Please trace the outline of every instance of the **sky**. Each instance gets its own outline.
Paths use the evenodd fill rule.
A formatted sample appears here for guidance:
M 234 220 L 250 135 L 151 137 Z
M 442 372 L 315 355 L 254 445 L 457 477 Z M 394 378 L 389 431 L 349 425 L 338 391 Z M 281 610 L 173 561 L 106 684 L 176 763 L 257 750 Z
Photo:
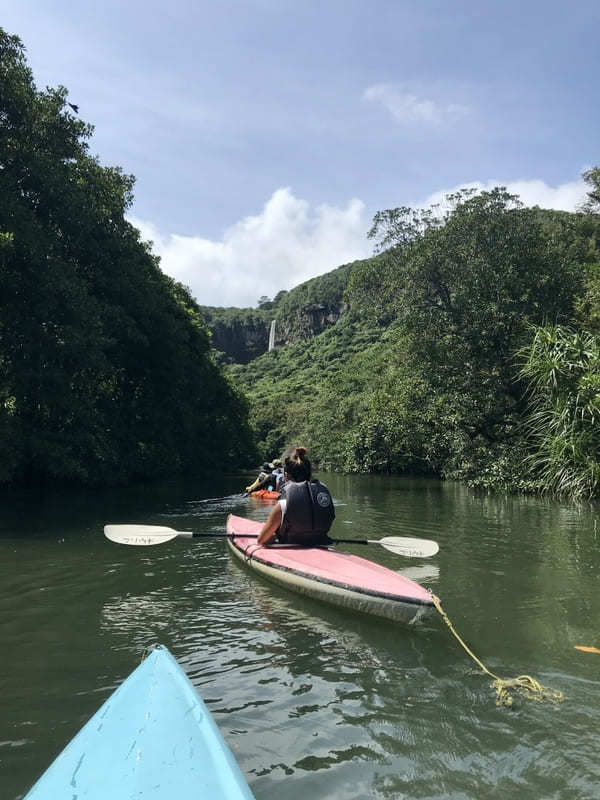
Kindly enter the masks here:
M 201 305 L 256 306 L 257 300 L 374 252 L 366 234 L 376 211 L 401 206 L 426 206 L 460 187 L 506 186 L 527 204 L 573 211 L 586 196 L 581 171 L 599 163 L 600 106 L 598 102 L 600 7 L 598 0 L 333 0 L 103 0 L 1 0 L 0 26 L 23 41 L 37 87 L 65 85 L 82 119 L 96 127 L 89 149 L 105 165 L 117 165 L 136 178 L 135 199 L 128 217 L 161 258 L 161 269 L 187 286 Z

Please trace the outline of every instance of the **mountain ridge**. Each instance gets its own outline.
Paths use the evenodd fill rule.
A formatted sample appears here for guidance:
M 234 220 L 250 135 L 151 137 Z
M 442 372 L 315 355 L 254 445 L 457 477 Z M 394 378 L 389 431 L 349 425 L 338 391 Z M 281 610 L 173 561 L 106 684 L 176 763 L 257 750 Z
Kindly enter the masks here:
M 310 340 L 332 326 L 336 325 L 349 309 L 345 294 L 352 272 L 375 259 L 364 259 L 341 265 L 322 275 L 316 276 L 287 291 L 281 290 L 272 300 L 262 297 L 257 308 L 220 307 L 200 306 L 199 311 L 211 334 L 213 347 L 222 362 L 232 364 L 247 364 L 268 351 L 270 325 L 275 320 L 275 347 L 283 347 Z

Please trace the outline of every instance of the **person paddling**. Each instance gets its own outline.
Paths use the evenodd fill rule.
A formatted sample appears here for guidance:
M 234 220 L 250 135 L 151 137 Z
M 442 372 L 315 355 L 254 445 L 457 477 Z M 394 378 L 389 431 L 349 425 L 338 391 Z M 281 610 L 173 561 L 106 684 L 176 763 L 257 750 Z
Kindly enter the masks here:
M 263 470 L 253 484 L 245 488 L 248 495 L 261 490 L 276 491 L 280 491 L 284 483 L 284 473 L 281 459 L 274 459 L 273 462 L 263 464 Z
M 285 476 L 283 467 L 283 463 L 281 459 L 278 458 L 273 460 L 273 469 L 272 473 L 276 480 L 276 487 L 277 491 L 281 491 L 285 482 Z
M 284 467 L 285 483 L 281 493 L 281 497 L 273 507 L 259 534 L 257 544 L 266 546 L 275 539 L 281 543 L 314 546 L 331 544 L 327 534 L 335 517 L 332 497 L 326 485 L 315 479 L 311 480 L 312 468 L 305 447 L 294 447 L 284 458 Z
M 245 490 L 246 494 L 249 494 L 262 488 L 261 484 L 272 474 L 274 463 L 264 462 L 262 468 L 259 474 L 253 483 L 246 487 Z

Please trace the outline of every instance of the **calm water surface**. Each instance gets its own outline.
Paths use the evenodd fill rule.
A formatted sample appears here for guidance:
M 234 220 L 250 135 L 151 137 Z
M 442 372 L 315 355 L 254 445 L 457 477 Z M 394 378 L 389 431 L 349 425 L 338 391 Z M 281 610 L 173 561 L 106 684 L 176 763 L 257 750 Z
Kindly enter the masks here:
M 139 661 L 145 647 L 157 642 L 168 645 L 206 701 L 258 800 L 386 798 L 599 798 L 600 655 L 580 653 L 573 645 L 600 645 L 600 529 L 598 509 L 569 507 L 549 500 L 478 496 L 457 485 L 433 481 L 323 475 L 337 502 L 334 535 L 376 538 L 383 535 L 423 536 L 440 542 L 440 554 L 426 561 L 402 559 L 376 546 L 346 548 L 413 577 L 437 593 L 460 634 L 493 672 L 508 678 L 525 672 L 566 694 L 561 706 L 518 700 L 512 709 L 497 708 L 489 680 L 460 648 L 438 615 L 409 629 L 323 606 L 263 582 L 232 560 L 223 540 L 177 540 L 148 549 L 112 545 L 101 535 L 104 523 L 141 522 L 197 531 L 223 531 L 228 512 L 264 519 L 269 508 L 237 494 L 246 476 L 227 479 L 217 486 L 177 483 L 137 490 L 53 496 L 3 494 L 0 501 L 0 798 L 20 799 L 57 753 Z

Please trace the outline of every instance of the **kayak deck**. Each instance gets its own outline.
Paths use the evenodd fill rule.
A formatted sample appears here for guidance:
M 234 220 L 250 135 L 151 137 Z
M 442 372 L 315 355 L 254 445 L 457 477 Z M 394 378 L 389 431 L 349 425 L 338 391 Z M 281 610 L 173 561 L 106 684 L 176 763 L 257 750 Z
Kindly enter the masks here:
M 248 495 L 251 497 L 263 499 L 274 500 L 278 499 L 279 495 L 278 491 L 270 491 L 266 489 L 262 489 L 251 493 Z
M 259 546 L 254 538 L 247 538 L 243 535 L 256 534 L 260 531 L 261 523 L 230 515 L 227 521 L 227 533 L 236 535 L 228 541 L 228 546 L 237 557 L 255 571 L 289 589 L 338 606 L 392 620 L 411 623 L 434 609 L 431 592 L 403 575 L 363 558 L 324 547 L 307 548 L 290 545 Z
M 204 703 L 184 672 L 165 647 L 157 647 L 148 656 L 113 693 L 66 747 L 27 794 L 24 800 L 55 800 L 59 798 L 93 800 L 142 798 L 146 800 L 186 800 L 217 797 L 226 800 L 252 800 L 253 796 L 235 760 Z

